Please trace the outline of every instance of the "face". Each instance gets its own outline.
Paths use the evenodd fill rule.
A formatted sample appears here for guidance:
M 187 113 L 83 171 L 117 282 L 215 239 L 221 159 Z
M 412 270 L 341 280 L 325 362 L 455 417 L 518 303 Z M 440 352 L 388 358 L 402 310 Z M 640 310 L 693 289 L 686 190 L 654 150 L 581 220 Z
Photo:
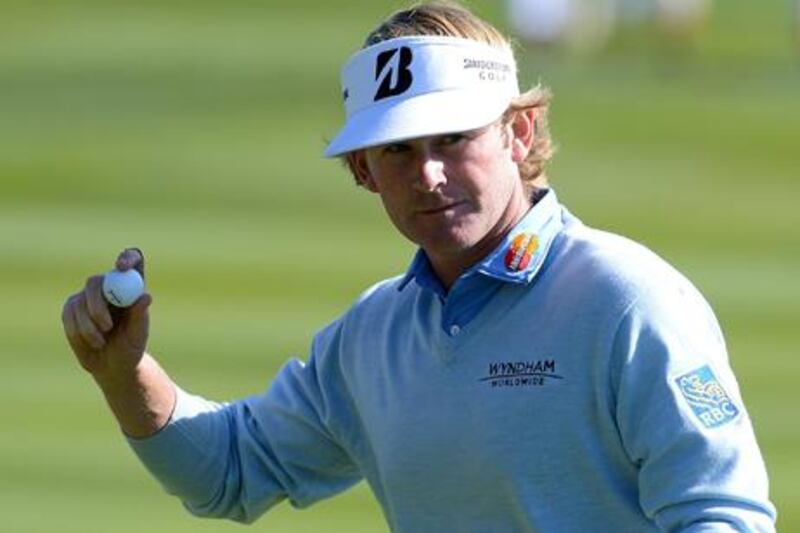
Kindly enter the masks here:
M 386 211 L 394 224 L 403 235 L 423 248 L 435 265 L 439 261 L 462 263 L 467 267 L 489 253 L 531 206 L 522 186 L 517 164 L 527 156 L 532 140 L 532 112 L 522 112 L 508 124 L 498 122 L 476 130 L 427 137 L 389 144 L 360 151 L 351 155 L 351 162 L 361 184 L 371 191 L 380 195 Z

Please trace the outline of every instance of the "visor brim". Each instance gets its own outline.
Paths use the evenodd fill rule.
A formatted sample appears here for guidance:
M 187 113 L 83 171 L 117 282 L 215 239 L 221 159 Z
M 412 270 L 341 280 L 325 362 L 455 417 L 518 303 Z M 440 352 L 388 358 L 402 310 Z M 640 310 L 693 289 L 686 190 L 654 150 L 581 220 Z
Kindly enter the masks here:
M 409 98 L 398 97 L 364 109 L 351 116 L 345 125 L 327 147 L 323 155 L 329 158 L 336 157 L 355 150 L 427 136 L 466 131 L 486 126 L 496 120 L 507 110 L 513 95 L 502 96 L 495 87 L 428 93 Z

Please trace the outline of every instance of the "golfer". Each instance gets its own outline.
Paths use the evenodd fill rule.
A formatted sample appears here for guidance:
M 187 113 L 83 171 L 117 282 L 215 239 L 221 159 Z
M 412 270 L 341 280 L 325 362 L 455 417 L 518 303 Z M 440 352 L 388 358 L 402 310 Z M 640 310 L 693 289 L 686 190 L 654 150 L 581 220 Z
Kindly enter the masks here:
M 369 287 L 345 313 L 315 335 L 307 359 L 287 362 L 266 391 L 232 403 L 218 404 L 179 388 L 147 352 L 149 294 L 119 316 L 104 304 L 97 275 L 64 305 L 63 321 L 69 343 L 83 367 L 95 378 L 135 453 L 158 480 L 194 514 L 251 522 L 282 500 L 303 508 L 366 480 L 382 508 L 390 529 L 404 532 L 773 531 L 776 513 L 769 501 L 766 470 L 716 320 L 708 304 L 689 281 L 653 253 L 630 240 L 588 227 L 561 205 L 543 170 L 552 152 L 547 127 L 548 92 L 539 86 L 520 94 L 512 48 L 496 29 L 454 3 L 429 3 L 394 14 L 369 35 L 363 49 L 347 60 L 341 73 L 346 122 L 327 147 L 326 156 L 343 158 L 360 186 L 379 197 L 397 230 L 420 247 L 405 274 Z M 141 252 L 129 248 L 116 260 L 119 269 L 143 268 Z

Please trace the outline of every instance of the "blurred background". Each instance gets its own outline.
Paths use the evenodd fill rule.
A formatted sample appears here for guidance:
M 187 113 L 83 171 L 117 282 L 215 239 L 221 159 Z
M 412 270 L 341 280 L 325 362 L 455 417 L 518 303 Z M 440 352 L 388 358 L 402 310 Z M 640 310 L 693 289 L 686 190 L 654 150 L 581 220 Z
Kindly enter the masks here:
M 154 296 L 151 350 L 184 388 L 222 401 L 261 391 L 288 357 L 305 356 L 312 333 L 341 313 L 368 284 L 404 271 L 414 250 L 389 225 L 376 198 L 354 186 L 344 168 L 320 155 L 341 122 L 338 67 L 380 19 L 406 2 L 363 0 L 322 1 L 70 0 L 44 2 L 0 1 L 0 371 L 0 531 L 14 532 L 240 531 L 234 524 L 192 518 L 150 478 L 132 456 L 89 377 L 80 370 L 61 335 L 60 312 L 65 297 L 79 289 L 88 275 L 109 269 L 121 248 L 136 244 L 147 253 L 149 287 Z M 800 476 L 799 386 L 800 250 L 800 51 L 798 7 L 791 0 L 694 2 L 533 1 L 533 5 L 473 0 L 470 7 L 518 39 L 522 82 L 548 84 L 555 93 L 550 125 L 560 148 L 549 174 L 561 200 L 588 224 L 625 234 L 648 245 L 688 275 L 712 303 L 726 332 L 731 358 L 768 464 L 781 531 L 800 531 L 797 480 Z M 368 490 L 361 485 L 346 494 L 299 513 L 284 504 L 256 523 L 254 530 L 371 532 L 387 530 Z

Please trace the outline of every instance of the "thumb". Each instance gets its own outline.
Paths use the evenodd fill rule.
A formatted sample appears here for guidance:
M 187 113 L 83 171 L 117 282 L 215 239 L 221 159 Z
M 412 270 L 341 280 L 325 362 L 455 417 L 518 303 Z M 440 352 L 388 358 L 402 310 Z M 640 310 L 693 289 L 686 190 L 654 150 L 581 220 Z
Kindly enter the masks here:
M 145 274 L 145 262 L 144 255 L 141 249 L 134 247 L 130 247 L 123 250 L 118 256 L 115 263 L 115 268 L 121 271 L 125 271 L 132 268 L 137 270 L 144 280 Z

